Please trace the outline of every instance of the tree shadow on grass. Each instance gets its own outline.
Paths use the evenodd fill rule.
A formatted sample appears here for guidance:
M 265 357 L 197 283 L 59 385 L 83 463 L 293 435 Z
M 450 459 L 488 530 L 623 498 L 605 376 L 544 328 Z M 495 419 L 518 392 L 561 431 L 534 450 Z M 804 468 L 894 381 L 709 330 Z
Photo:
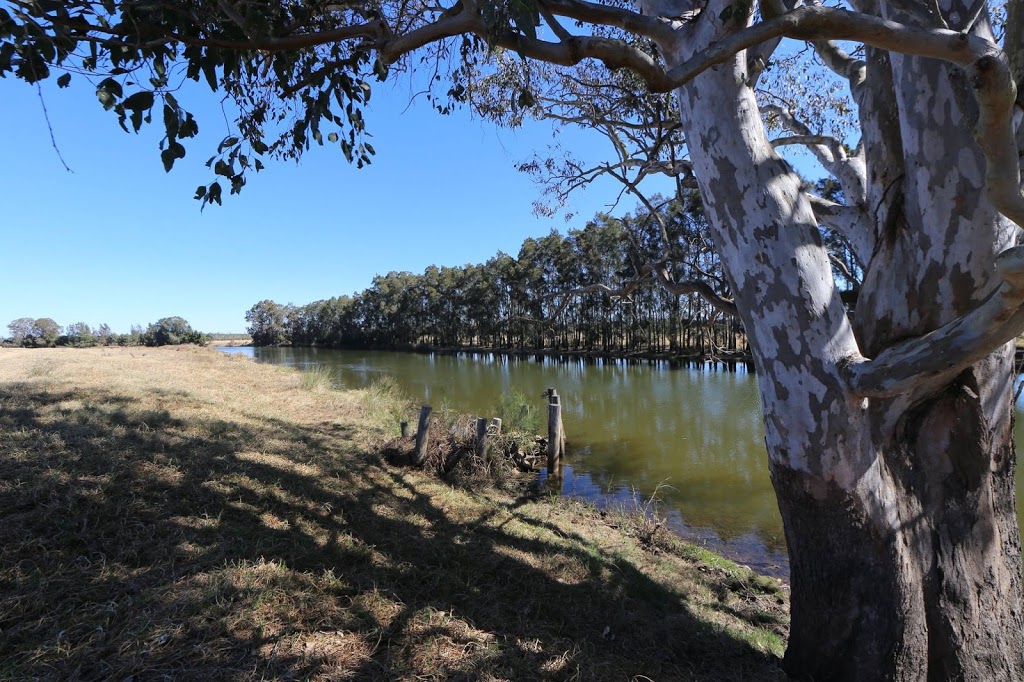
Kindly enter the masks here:
M 9 384 L 0 400 L 0 679 L 120 680 L 332 679 L 669 679 L 750 680 L 783 678 L 772 659 L 694 606 L 688 594 L 643 574 L 625 555 L 599 549 L 582 536 L 522 513 L 522 504 L 501 505 L 385 464 L 377 455 L 355 452 L 345 428 L 304 427 L 278 419 L 195 417 L 201 403 L 179 395 L 174 407 L 109 393 Z

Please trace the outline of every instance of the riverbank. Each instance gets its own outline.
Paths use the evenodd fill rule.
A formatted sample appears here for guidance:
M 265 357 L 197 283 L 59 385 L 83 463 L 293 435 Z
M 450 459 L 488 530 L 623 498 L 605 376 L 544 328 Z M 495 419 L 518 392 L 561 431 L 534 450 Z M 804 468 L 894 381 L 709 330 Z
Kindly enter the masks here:
M 788 595 L 782 586 L 678 540 L 634 510 L 600 512 L 571 499 L 526 493 L 523 486 L 481 487 L 453 484 L 386 461 L 380 450 L 394 430 L 397 399 L 387 388 L 338 392 L 291 370 L 192 347 L 156 349 L 0 350 L 0 677 L 53 679 L 254 679 L 643 679 L 776 680 L 787 627 Z
M 671 365 L 688 366 L 711 363 L 719 363 L 726 367 L 735 368 L 738 364 L 753 372 L 753 362 L 749 351 L 722 352 L 714 355 L 686 353 L 643 351 L 622 352 L 618 351 L 574 350 L 546 348 L 542 349 L 497 348 L 475 346 L 455 347 L 417 346 L 413 351 L 418 353 L 500 355 L 522 357 L 552 358 L 557 360 L 598 361 L 653 362 L 665 362 Z

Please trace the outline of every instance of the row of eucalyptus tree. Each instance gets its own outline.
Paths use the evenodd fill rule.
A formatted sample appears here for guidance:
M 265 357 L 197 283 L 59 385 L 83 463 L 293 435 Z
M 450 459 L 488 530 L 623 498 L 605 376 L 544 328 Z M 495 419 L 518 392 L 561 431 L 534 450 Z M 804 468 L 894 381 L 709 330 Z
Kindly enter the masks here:
M 680 297 L 641 272 L 659 253 L 660 225 L 646 212 L 617 219 L 600 213 L 582 229 L 525 240 L 516 257 L 500 252 L 484 263 L 452 267 L 432 265 L 420 274 L 393 272 L 375 277 L 370 287 L 354 296 L 342 296 L 298 306 L 265 300 L 254 305 L 245 315 L 255 344 L 336 347 L 476 347 L 586 351 L 602 353 L 663 352 L 704 356 L 746 348 L 741 323 L 697 296 Z M 676 278 L 707 277 L 722 279 L 718 260 L 707 239 L 698 195 L 691 191 L 678 199 L 659 202 L 658 214 L 685 256 L 672 264 Z

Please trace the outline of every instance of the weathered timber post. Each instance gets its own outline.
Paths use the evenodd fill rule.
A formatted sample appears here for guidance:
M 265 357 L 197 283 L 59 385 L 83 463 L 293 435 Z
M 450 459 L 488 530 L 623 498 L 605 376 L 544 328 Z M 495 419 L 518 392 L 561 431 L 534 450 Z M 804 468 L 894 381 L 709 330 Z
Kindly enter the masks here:
M 408 421 L 400 421 L 400 432 L 402 438 L 407 438 L 409 434 L 408 433 L 408 428 L 409 424 Z
M 490 427 L 491 434 L 489 434 L 495 438 L 500 437 L 501 433 L 502 419 L 496 417 L 491 420 Z
M 423 405 L 421 409 L 419 417 L 415 448 L 413 454 L 413 463 L 416 465 L 421 465 L 426 457 L 426 451 L 428 440 L 428 433 L 432 408 L 430 405 Z
M 560 398 L 551 388 L 550 399 L 548 410 L 548 441 L 547 445 L 548 455 L 547 471 L 549 476 L 561 476 L 561 458 L 564 453 L 564 430 L 562 426 Z
M 559 458 L 564 457 L 566 450 L 566 435 L 563 423 L 561 417 L 561 410 L 559 410 L 559 417 L 558 421 L 559 431 L 559 451 L 560 453 Z
M 486 417 L 479 417 L 476 422 L 476 440 L 475 449 L 477 457 L 486 462 L 487 458 L 488 446 L 487 437 L 488 439 L 487 428 L 488 421 Z

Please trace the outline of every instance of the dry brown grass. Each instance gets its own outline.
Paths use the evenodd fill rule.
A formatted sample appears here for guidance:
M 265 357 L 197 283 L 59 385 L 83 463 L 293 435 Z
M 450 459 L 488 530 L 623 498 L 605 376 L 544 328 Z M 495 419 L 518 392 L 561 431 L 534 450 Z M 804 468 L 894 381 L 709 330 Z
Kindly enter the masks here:
M 786 636 L 786 593 L 778 585 L 656 531 L 634 516 L 608 514 L 557 496 L 528 496 L 490 488 L 474 491 L 382 460 L 378 446 L 395 426 L 393 407 L 382 392 L 309 391 L 295 372 L 204 349 L 0 350 L 0 679 L 8 680 L 345 680 L 630 680 L 775 680 L 783 677 L 774 663 Z

